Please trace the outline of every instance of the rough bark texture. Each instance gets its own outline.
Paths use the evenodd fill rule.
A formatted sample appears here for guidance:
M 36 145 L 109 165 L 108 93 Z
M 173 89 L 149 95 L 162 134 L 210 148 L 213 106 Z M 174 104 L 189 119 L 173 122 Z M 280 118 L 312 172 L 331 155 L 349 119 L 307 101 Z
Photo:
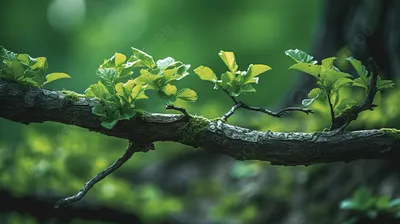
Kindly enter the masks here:
M 195 147 L 200 147 L 226 154 L 240 160 L 254 160 L 269 161 L 273 164 L 282 165 L 307 165 L 319 163 L 342 161 L 346 162 L 358 159 L 382 159 L 400 155 L 400 135 L 394 130 L 369 130 L 346 132 L 331 136 L 331 133 L 298 133 L 294 132 L 284 133 L 268 131 L 262 132 L 234 126 L 217 121 L 211 121 L 205 118 L 192 116 L 188 119 L 182 115 L 144 113 L 131 119 L 118 122 L 116 126 L 110 130 L 101 126 L 99 117 L 91 113 L 92 106 L 96 103 L 95 99 L 71 97 L 61 92 L 23 86 L 0 79 L 0 117 L 26 124 L 33 122 L 41 122 L 50 121 L 74 125 L 104 134 L 134 141 L 140 143 L 147 143 L 159 141 L 171 141 L 178 142 Z

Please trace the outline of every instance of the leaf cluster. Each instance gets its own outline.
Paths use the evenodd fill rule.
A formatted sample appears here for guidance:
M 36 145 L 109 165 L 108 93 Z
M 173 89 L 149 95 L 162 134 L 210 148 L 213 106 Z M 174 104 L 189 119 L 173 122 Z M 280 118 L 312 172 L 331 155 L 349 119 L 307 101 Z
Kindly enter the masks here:
M 364 65 L 360 61 L 350 57 L 346 59 L 352 65 L 359 77 L 357 79 L 348 73 L 340 71 L 334 64 L 336 57 L 331 57 L 323 59 L 319 65 L 312 56 L 298 49 L 294 50 L 291 49 L 284 52 L 297 63 L 293 65 L 288 69 L 294 69 L 311 75 L 317 79 L 317 87 L 311 90 L 308 94 L 309 99 L 304 99 L 301 103 L 305 106 L 309 106 L 316 100 L 320 98 L 325 98 L 328 102 L 334 114 L 339 115 L 347 109 L 359 104 L 356 100 L 351 98 L 341 98 L 338 91 L 343 87 L 348 86 L 359 87 L 363 88 L 367 92 L 372 73 L 366 69 Z M 390 80 L 382 80 L 378 75 L 377 86 L 377 91 L 381 91 L 385 89 L 393 87 L 394 83 Z
M 157 91 L 159 96 L 168 104 L 174 102 L 178 99 L 189 101 L 196 101 L 197 95 L 193 90 L 185 88 L 178 91 L 176 86 L 170 83 L 180 80 L 189 74 L 187 70 L 191 67 L 170 57 L 155 62 L 151 55 L 132 47 L 132 54 L 128 59 L 124 54 L 116 53 L 110 58 L 105 60 L 100 66 L 96 73 L 99 78 L 98 83 L 90 86 L 85 92 L 86 96 L 99 98 L 102 101 L 94 107 L 92 112 L 102 118 L 102 125 L 107 128 L 111 129 L 119 120 L 128 119 L 132 117 L 136 114 L 135 101 L 148 98 L 145 94 L 145 90 L 153 90 Z M 139 69 L 140 75 L 134 79 L 133 72 L 134 69 Z
M 200 77 L 200 79 L 214 83 L 214 89 L 221 88 L 228 92 L 229 92 L 230 96 L 236 97 L 243 93 L 255 93 L 256 91 L 252 84 L 257 84 L 259 80 L 259 75 L 271 69 L 269 66 L 262 64 L 250 64 L 247 71 L 242 71 L 238 70 L 238 66 L 236 62 L 235 56 L 233 52 L 224 51 L 220 51 L 219 55 L 222 60 L 228 68 L 228 71 L 222 73 L 219 80 L 211 68 L 204 66 L 200 66 L 193 71 Z
M 69 74 L 56 72 L 45 75 L 48 68 L 48 63 L 46 57 L 41 57 L 33 58 L 27 54 L 19 54 L 6 50 L 4 47 L 0 46 L 0 77 L 10 81 L 14 81 L 22 84 L 26 84 L 34 86 L 41 87 L 49 83 L 59 79 L 70 78 Z
M 392 215 L 392 217 L 400 217 L 400 198 L 391 199 L 388 195 L 377 196 L 372 194 L 372 192 L 367 188 L 363 187 L 354 192 L 352 197 L 348 199 L 341 201 L 340 205 L 340 209 L 354 211 L 358 212 L 364 215 L 370 219 L 375 219 L 379 215 L 383 213 Z

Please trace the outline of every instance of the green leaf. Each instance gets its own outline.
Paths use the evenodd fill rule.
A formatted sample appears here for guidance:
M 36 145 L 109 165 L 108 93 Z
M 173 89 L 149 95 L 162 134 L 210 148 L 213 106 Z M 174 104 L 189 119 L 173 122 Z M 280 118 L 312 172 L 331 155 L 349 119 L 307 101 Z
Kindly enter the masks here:
M 4 60 L 4 62 L 8 65 L 13 76 L 16 81 L 19 77 L 23 77 L 24 75 L 25 69 L 23 65 L 20 61 L 14 60 L 12 61 L 8 60 Z M 35 80 L 38 84 L 37 80 Z
M 389 202 L 389 206 L 391 207 L 395 207 L 400 206 L 400 198 L 395 198 L 397 199 L 394 199 Z
M 161 87 L 158 84 L 158 80 L 162 78 L 163 76 L 153 74 L 148 71 L 144 69 L 141 69 L 140 72 L 141 75 L 137 78 L 134 80 L 137 84 L 148 85 L 147 88 L 149 90 L 157 90 Z
M 315 98 L 307 99 L 302 100 L 302 105 L 304 106 L 308 106 L 312 104 L 318 97 L 317 95 Z
M 342 201 L 341 200 L 340 206 L 339 204 L 340 209 L 348 210 L 352 210 L 357 208 L 358 206 L 356 202 L 351 199 L 347 199 Z
M 312 60 L 313 58 L 313 56 L 309 55 L 306 53 L 300 50 L 296 49 L 285 50 L 285 54 L 293 59 L 298 63 L 309 63 L 314 64 L 317 62 Z
M 247 71 L 243 77 L 242 82 L 243 84 L 254 83 L 258 83 L 258 77 L 255 77 L 271 69 L 269 66 L 261 64 L 250 64 Z
M 376 207 L 379 209 L 388 209 L 390 206 L 390 197 L 388 195 L 384 195 L 379 197 L 376 203 Z
M 169 96 L 174 95 L 176 95 L 177 91 L 177 90 L 176 86 L 169 84 L 165 85 L 162 89 L 162 91 L 165 95 Z
M 168 57 L 164 59 L 162 59 L 157 61 L 156 64 L 160 71 L 163 71 L 164 70 L 173 64 L 175 61 L 172 57 Z
M 176 74 L 175 75 L 177 76 L 176 80 L 180 80 L 190 74 L 187 72 L 191 66 L 192 65 L 186 64 L 179 66 L 177 72 L 176 70 Z
M 204 66 L 200 66 L 195 69 L 194 70 L 195 74 L 197 74 L 200 78 L 202 80 L 213 82 L 215 83 L 217 79 L 217 77 L 215 73 L 208 67 Z
M 118 121 L 119 120 L 111 120 L 109 121 L 103 121 L 101 124 L 102 126 L 108 129 L 112 129 L 116 124 Z
M 354 80 L 352 85 L 355 86 L 361 87 L 365 89 L 368 89 L 368 80 L 361 77 L 358 78 Z
M 336 59 L 336 57 L 331 57 L 329 58 L 323 59 L 321 63 L 322 63 L 322 67 L 325 69 L 332 69 L 333 67 L 333 63 Z
M 333 89 L 336 90 L 337 90 L 342 87 L 348 84 L 354 83 L 352 82 L 354 81 L 348 78 L 340 78 L 336 80 L 333 85 Z
M 378 91 L 380 91 L 384 89 L 392 88 L 393 87 L 395 83 L 393 81 L 389 80 L 382 80 L 378 79 L 377 86 Z
M 323 91 L 319 88 L 314 88 L 308 93 L 308 97 L 310 98 L 314 98 L 319 96 L 322 92 Z
M 342 99 L 334 108 L 334 110 L 338 115 L 347 109 L 358 104 L 357 101 L 351 98 L 344 98 L 346 99 Z
M 117 67 L 123 64 L 126 60 L 127 59 L 125 55 L 120 53 L 115 53 L 113 57 L 115 66 Z
M 101 69 L 102 68 L 98 69 L 96 73 L 100 80 L 109 91 L 111 93 L 115 92 L 114 91 L 114 86 L 118 80 L 118 76 L 117 71 L 113 68 L 105 68 Z
M 93 85 L 89 86 L 89 88 L 85 90 L 85 95 L 89 97 L 96 97 L 102 100 L 107 101 L 110 99 L 111 95 L 106 87 L 99 81 L 98 83 Z
M 137 61 L 135 60 L 140 60 L 143 65 L 144 66 L 151 69 L 155 67 L 156 67 L 156 63 L 154 62 L 153 57 L 146 53 L 138 49 L 132 47 L 132 59 L 129 60 Z
M 240 91 L 241 94 L 241 92 L 246 93 L 255 93 L 256 91 L 254 87 L 250 84 L 247 84 L 243 85 Z
M 236 63 L 235 56 L 233 52 L 222 51 L 222 49 L 218 54 L 223 61 L 231 72 L 234 73 L 237 71 L 238 67 Z
M 298 70 L 305 73 L 309 74 L 317 78 L 319 78 L 319 74 L 321 66 L 313 64 L 305 63 L 300 62 L 300 63 L 295 64 L 290 67 L 289 69 L 293 69 Z
M 234 79 L 234 77 L 232 73 L 230 72 L 226 72 L 221 75 L 221 86 L 225 89 L 227 89 L 229 86 L 232 87 L 232 83 Z
M 188 101 L 192 101 L 192 102 L 196 101 L 198 97 L 195 91 L 192 90 L 187 88 L 183 88 L 185 89 L 181 89 L 177 94 L 177 97 L 183 100 Z
M 24 65 L 29 66 L 30 66 L 32 62 L 36 62 L 27 54 L 18 54 L 17 59 L 23 63 Z
M 46 72 L 48 67 L 47 59 L 44 57 L 38 57 L 33 60 L 37 62 L 33 64 L 29 67 L 33 70 L 34 70 L 38 69 L 44 71 L 42 72 Z
M 108 116 L 107 115 L 105 108 L 104 109 L 103 105 L 99 104 L 96 104 L 92 109 L 92 113 L 98 116 L 104 117 Z
M 365 67 L 360 61 L 353 58 L 354 57 L 349 57 L 345 60 L 349 61 L 357 73 L 360 77 L 366 77 L 368 73 L 368 72 Z
M 42 84 L 45 85 L 56 80 L 60 79 L 71 78 L 68 74 L 64 73 L 59 73 L 60 72 L 56 73 L 51 73 L 46 76 L 46 81 Z

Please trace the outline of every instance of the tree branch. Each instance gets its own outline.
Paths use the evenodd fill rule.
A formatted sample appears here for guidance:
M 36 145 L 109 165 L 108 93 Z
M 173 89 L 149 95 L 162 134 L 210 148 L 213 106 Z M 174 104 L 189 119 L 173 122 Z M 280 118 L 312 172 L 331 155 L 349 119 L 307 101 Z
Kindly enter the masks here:
M 138 144 L 148 144 L 159 141 L 171 141 L 178 142 L 195 147 L 202 147 L 212 151 L 223 153 L 240 160 L 254 160 L 269 161 L 273 164 L 284 165 L 307 165 L 321 163 L 342 161 L 346 162 L 358 159 L 376 159 L 395 158 L 400 156 L 400 131 L 389 129 L 343 132 L 330 136 L 330 132 L 314 133 L 301 133 L 293 132 L 285 133 L 268 131 L 262 132 L 239 127 L 190 115 L 190 119 L 185 119 L 185 115 L 140 113 L 130 120 L 119 121 L 111 130 L 102 127 L 100 117 L 92 114 L 91 109 L 98 101 L 88 98 L 74 98 L 60 92 L 32 87 L 26 87 L 6 81 L 0 80 L 0 117 L 26 124 L 33 122 L 37 123 L 50 121 L 77 126 L 108 135 L 130 140 Z
M 154 148 L 153 144 L 147 145 L 139 145 L 132 142 L 129 142 L 129 144 L 124 154 L 111 165 L 104 170 L 99 173 L 85 184 L 82 189 L 72 196 L 59 200 L 54 207 L 58 208 L 61 206 L 65 206 L 71 203 L 81 200 L 92 187 L 101 180 L 115 171 L 120 167 L 127 161 L 128 161 L 135 152 L 140 152 L 138 151 L 146 152 Z

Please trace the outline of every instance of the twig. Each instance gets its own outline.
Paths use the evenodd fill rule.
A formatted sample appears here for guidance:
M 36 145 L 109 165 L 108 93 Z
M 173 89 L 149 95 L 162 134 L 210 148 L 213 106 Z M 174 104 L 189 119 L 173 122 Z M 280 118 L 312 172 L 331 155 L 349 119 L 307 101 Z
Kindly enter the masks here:
M 284 114 L 291 111 L 300 111 L 306 113 L 306 114 L 313 113 L 311 109 L 295 107 L 288 107 L 277 112 L 274 112 L 265 108 L 261 107 L 259 107 L 251 106 L 238 100 L 233 96 L 224 88 L 221 85 L 217 84 L 229 97 L 233 100 L 234 104 L 228 112 L 222 116 L 221 120 L 226 121 L 231 116 L 232 116 L 237 109 L 242 108 L 249 110 L 254 111 L 262 112 L 274 117 L 280 117 Z
M 351 121 L 356 120 L 359 114 L 360 113 L 366 110 L 374 110 L 372 109 L 378 106 L 372 103 L 378 90 L 377 89 L 377 80 L 379 72 L 379 68 L 375 62 L 372 58 L 369 58 L 369 66 L 371 73 L 372 73 L 368 84 L 368 88 L 366 96 L 361 104 L 357 106 L 348 109 L 343 112 L 342 113 L 342 114 L 335 118 L 329 130 L 332 131 L 343 127 L 347 127 L 350 123 Z
M 128 161 L 135 152 L 140 152 L 138 151 L 146 152 L 154 148 L 153 144 L 149 144 L 143 145 L 136 144 L 131 141 L 128 146 L 124 154 L 119 158 L 111 165 L 107 168 L 99 173 L 97 175 L 87 182 L 85 184 L 81 190 L 74 195 L 63 199 L 59 200 L 54 207 L 57 209 L 61 206 L 65 206 L 71 203 L 81 200 L 92 187 L 101 180 L 115 171 L 120 167 L 127 161 Z
M 189 118 L 190 117 L 185 108 L 179 107 L 172 104 L 167 104 L 165 105 L 166 109 L 176 110 L 184 114 L 185 116 L 185 117 Z

